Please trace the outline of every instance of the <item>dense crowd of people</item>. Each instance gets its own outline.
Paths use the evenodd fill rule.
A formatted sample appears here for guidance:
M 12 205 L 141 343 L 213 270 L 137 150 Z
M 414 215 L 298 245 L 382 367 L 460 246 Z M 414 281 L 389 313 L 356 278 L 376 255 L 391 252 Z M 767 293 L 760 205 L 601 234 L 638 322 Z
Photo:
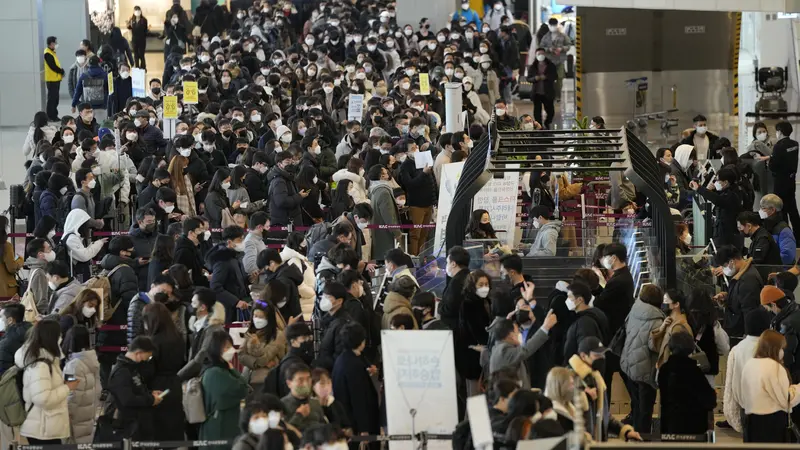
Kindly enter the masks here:
M 714 427 L 715 380 L 728 353 L 724 393 L 725 425 L 742 432 L 745 442 L 784 442 L 798 402 L 800 313 L 792 295 L 797 283 L 795 231 L 800 223 L 793 191 L 798 145 L 787 122 L 777 123 L 774 146 L 764 123 L 753 127 L 754 142 L 741 154 L 710 131 L 702 115 L 679 142 L 656 153 L 670 206 L 680 214 L 696 195 L 713 204 L 713 259 L 709 265 L 723 289 L 664 290 L 655 284 L 637 285 L 629 267 L 629 249 L 617 240 L 597 247 L 591 264 L 557 285 L 547 298 L 535 298 L 535 278 L 526 273 L 522 256 L 555 258 L 570 232 L 554 214 L 560 203 L 577 197 L 583 188 L 566 173 L 521 173 L 522 199 L 528 203 L 533 245 L 519 252 L 497 245 L 480 257 L 457 245 L 446 249 L 446 258 L 427 258 L 443 165 L 465 160 L 493 117 L 498 130 L 550 129 L 572 40 L 554 17 L 533 36 L 501 0 L 491 1 L 481 15 L 464 2 L 443 29 L 433 31 L 429 20 L 398 25 L 394 3 L 379 1 L 232 1 L 229 7 L 205 0 L 191 13 L 175 2 L 164 17 L 164 74 L 147 80 L 145 96 L 133 97 L 131 68 L 145 68 L 146 37 L 155 36 L 138 6 L 129 20 L 130 43 L 117 27 L 95 53 L 95 43 L 83 40 L 67 73 L 58 61 L 56 36 L 48 38 L 44 57 L 49 106 L 35 116 L 23 149 L 26 160 L 25 196 L 16 208 L 26 216 L 25 257 L 17 257 L 8 236 L 13 225 L 0 216 L 0 297 L 12 299 L 0 309 L 0 396 L 21 407 L 0 413 L 0 434 L 6 443 L 19 436 L 32 444 L 201 439 L 239 450 L 310 447 L 342 450 L 351 438 L 388 432 L 381 346 L 381 330 L 450 330 L 453 340 L 459 422 L 452 434 L 455 450 L 472 448 L 465 398 L 486 392 L 495 448 L 512 450 L 520 440 L 562 436 L 578 428 L 594 441 L 646 439 L 652 431 L 658 393 L 660 433 L 701 434 Z M 467 121 L 464 131 L 444 133 L 444 83 L 461 82 Z M 613 209 L 646 220 L 651 213 L 646 197 L 628 185 Z M 498 237 L 486 210 L 474 210 L 465 237 L 495 245 Z M 621 422 L 610 413 L 611 386 L 616 373 L 631 397 L 631 414 Z M 534 116 L 514 114 L 520 81 L 529 81 Z M 67 75 L 73 114 L 57 117 L 58 83 Z M 690 254 L 693 240 L 685 223 L 677 223 L 678 253 Z M 442 296 L 424 288 L 427 277 L 447 279 Z M 164 101 L 177 96 L 178 119 L 164 119 Z M 756 176 L 748 159 L 767 168 L 775 188 Z M 185 82 L 197 82 L 199 102 L 184 101 Z M 361 121 L 348 118 L 349 101 L 364 101 Z M 723 166 L 711 174 L 703 162 L 721 158 Z M 418 153 L 430 151 L 432 164 L 417 165 Z M 593 117 L 590 128 L 605 128 L 603 117 Z M 421 74 L 430 77 L 430 92 L 422 91 Z M 765 194 L 754 212 L 755 192 Z

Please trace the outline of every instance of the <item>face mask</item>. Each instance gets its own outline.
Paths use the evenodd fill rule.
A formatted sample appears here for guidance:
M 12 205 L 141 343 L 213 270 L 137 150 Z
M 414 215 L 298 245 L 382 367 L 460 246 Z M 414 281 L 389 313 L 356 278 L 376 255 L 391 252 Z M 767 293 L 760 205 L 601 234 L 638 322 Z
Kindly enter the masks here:
M 96 308 L 86 306 L 82 306 L 82 313 L 85 318 L 91 318 L 96 312 Z
M 55 260 L 56 259 L 56 255 L 54 251 L 51 251 L 47 253 L 44 253 L 44 257 L 47 262 L 51 262 Z M 55 234 L 54 230 L 53 232 L 52 230 L 53 235 Z M 49 236 L 49 234 L 48 233 L 48 237 L 53 238 Z
M 536 57 L 537 61 L 541 62 L 545 61 L 546 57 L 544 54 L 537 54 Z
M 367 50 L 370 52 L 374 52 L 376 50 L 377 46 L 375 45 L 367 45 Z
M 323 312 L 327 312 L 331 311 L 333 306 L 331 301 L 329 297 L 325 296 L 323 296 L 320 302 L 320 308 Z
M 191 154 L 191 149 L 179 149 L 179 154 L 184 157 L 189 157 Z
M 765 219 L 767 219 L 769 216 L 767 212 L 763 210 L 759 210 L 759 215 L 762 220 Z
M 533 224 L 533 225 L 535 229 L 539 229 L 541 225 L 541 224 L 538 219 L 534 219 Z
M 62 187 L 59 192 L 62 196 L 66 194 L 68 190 L 67 187 Z
M 208 230 L 204 232 L 203 236 L 205 241 L 206 241 L 210 240 L 211 236 L 211 232 L 212 231 Z
M 299 386 L 293 390 L 295 396 L 302 398 L 307 398 L 311 393 L 311 388 L 308 386 Z
M 148 123 L 150 124 L 148 125 L 154 126 L 156 123 L 156 119 L 154 118 L 149 118 Z
M 94 189 L 96 185 L 96 180 L 92 179 L 87 185 L 88 188 L 90 189 Z
M 266 327 L 268 323 L 268 320 L 264 318 L 259 318 L 255 317 L 257 318 L 253 318 L 253 324 L 256 329 L 262 329 Z
M 569 311 L 574 311 L 576 308 L 576 304 L 574 300 L 573 300 L 568 297 L 566 300 L 566 305 Z
M 766 142 L 768 138 L 768 134 L 765 132 L 761 133 L 759 133 L 757 134 L 757 138 L 759 141 Z
M 126 133 L 126 137 L 128 140 L 129 141 L 136 141 L 138 138 L 138 133 Z
M 78 64 L 83 65 L 86 61 L 86 57 L 84 56 L 78 56 L 76 59 L 78 63 Z
M 601 263 L 606 270 L 611 270 L 613 266 L 612 260 L 612 256 L 606 256 L 602 258 Z
M 231 186 L 231 183 L 229 182 L 223 182 L 222 184 L 221 182 L 221 186 L 224 190 L 228 190 Z
M 245 250 L 245 243 L 243 242 L 239 242 L 241 243 L 236 244 L 233 249 L 238 252 L 242 254 Z
M 732 268 L 728 266 L 723 267 L 723 271 L 724 275 L 728 277 L 732 277 L 735 273 L 735 268 Z
M 55 230 L 51 230 L 47 235 L 47 238 L 51 240 L 56 235 L 56 231 Z M 56 254 L 54 252 L 50 252 L 54 255 Z M 54 256 L 53 258 L 55 258 Z
M 429 50 L 435 50 L 436 48 L 436 43 L 429 43 L 427 47 L 428 47 Z
M 366 79 L 366 73 L 364 72 L 358 72 L 355 77 L 358 80 L 362 80 Z M 357 89 L 357 86 L 353 86 L 356 87 Z
M 778 131 L 776 131 L 776 139 L 779 140 L 783 139 L 785 137 L 782 132 Z
M 489 287 L 482 287 L 476 289 L 476 294 L 481 298 L 487 298 L 489 293 L 490 289 Z
M 174 211 L 175 207 L 174 205 L 169 205 L 171 206 L 166 206 L 165 205 L 164 210 L 167 214 L 171 214 Z
M 305 41 L 306 45 L 311 46 L 313 46 L 315 42 L 315 40 L 313 39 L 306 39 Z
M 250 421 L 249 425 L 249 429 L 250 433 L 259 436 L 266 432 L 270 428 L 268 418 L 258 418 Z
M 405 206 L 406 202 L 406 200 L 398 199 L 400 200 L 396 200 L 397 206 L 401 208 Z
M 692 235 L 687 233 L 684 237 L 683 240 L 683 242 L 687 245 L 691 245 L 692 241 Z
M 715 181 L 714 184 L 715 189 L 718 191 L 722 191 L 724 188 L 721 182 L 719 181 Z
M 259 114 L 254 114 L 256 115 L 252 115 L 250 120 L 254 123 L 259 123 L 261 120 L 261 115 Z
M 51 281 L 48 281 L 48 286 L 50 290 L 55 291 L 57 290 L 58 286 L 57 284 Z
M 704 135 L 707 131 L 707 127 L 701 126 L 695 127 L 697 134 Z
M 178 24 L 178 18 L 172 18 L 171 21 L 170 21 L 173 26 Z
M 501 117 L 505 116 L 506 112 L 506 110 L 504 109 L 496 109 L 496 112 L 497 116 Z
M 228 349 L 223 352 L 222 357 L 226 362 L 230 362 L 233 358 L 237 352 L 235 348 L 231 347 L 228 348 Z

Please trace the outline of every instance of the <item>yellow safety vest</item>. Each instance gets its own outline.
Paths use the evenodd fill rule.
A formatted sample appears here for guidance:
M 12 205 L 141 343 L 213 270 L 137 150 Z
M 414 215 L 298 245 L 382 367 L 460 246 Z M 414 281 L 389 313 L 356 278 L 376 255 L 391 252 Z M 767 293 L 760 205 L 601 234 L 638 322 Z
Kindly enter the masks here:
M 53 71 L 45 61 L 44 67 L 45 73 L 45 82 L 52 82 L 61 81 L 64 77 L 59 73 Z M 44 54 L 51 54 L 54 59 L 57 66 L 62 67 L 55 52 L 49 48 L 44 49 Z

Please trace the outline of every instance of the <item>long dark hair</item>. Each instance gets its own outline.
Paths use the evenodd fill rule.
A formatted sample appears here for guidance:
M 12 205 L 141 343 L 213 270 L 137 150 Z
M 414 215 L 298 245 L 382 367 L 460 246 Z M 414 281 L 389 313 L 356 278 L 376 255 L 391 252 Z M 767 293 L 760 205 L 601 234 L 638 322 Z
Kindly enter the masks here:
M 300 232 L 292 232 L 287 236 L 286 245 L 285 246 L 302 254 L 305 255 L 306 249 L 302 248 L 301 244 L 305 239 L 305 235 Z
M 717 319 L 717 311 L 712 299 L 708 292 L 702 289 L 693 289 L 688 299 L 686 307 L 688 311 L 688 321 L 691 328 L 695 333 L 699 333 L 703 329 L 708 330 L 713 328 Z M 669 297 L 674 300 L 674 297 Z
M 481 224 L 481 219 L 484 214 L 488 214 L 488 211 L 482 209 L 478 209 L 472 212 L 467 228 L 468 234 L 474 239 L 496 239 L 496 233 L 491 225 L 491 222 L 485 225 Z
M 345 212 L 351 212 L 354 206 L 354 201 L 349 193 L 349 187 L 353 181 L 344 179 L 337 183 L 337 186 L 332 195 L 332 201 L 330 209 L 331 213 L 331 217 L 339 217 Z
M 318 176 L 317 169 L 310 165 L 304 165 L 299 171 L 295 178 L 295 181 L 298 188 L 307 190 L 311 190 L 317 187 L 316 186 L 313 181 L 313 177 Z
M 166 304 L 156 302 L 152 302 L 144 306 L 142 314 L 142 318 L 145 329 L 145 334 L 151 337 L 158 334 L 170 334 L 177 337 L 179 333 Z
M 257 302 L 253 309 L 253 313 L 258 310 L 263 311 L 268 322 L 265 328 L 260 330 L 256 329 L 252 321 L 248 329 L 248 333 L 257 335 L 262 338 L 267 342 L 273 341 L 277 335 L 277 327 L 276 312 L 275 308 L 271 302 Z
M 42 128 L 48 124 L 47 112 L 40 111 L 35 114 L 32 124 L 32 127 L 34 127 L 33 142 L 37 143 L 43 139 L 45 139 L 45 135 Z
M 54 320 L 48 319 L 44 319 L 35 324 L 28 336 L 27 345 L 24 361 L 28 363 L 40 357 L 41 350 L 46 351 L 57 359 L 60 359 L 61 352 L 58 345 L 58 341 L 61 334 L 61 329 L 59 323 Z
M 4 244 L 8 239 L 8 233 L 7 228 L 9 224 L 9 218 L 3 215 L 0 215 L 0 244 Z
M 246 174 L 246 170 L 245 166 L 241 165 L 237 165 L 231 170 L 230 175 L 231 179 L 230 183 L 231 185 L 230 189 L 237 189 L 244 186 L 243 179 Z
M 206 355 L 206 359 L 210 366 L 214 366 L 223 368 L 227 370 L 229 367 L 228 363 L 223 359 L 222 355 L 226 342 L 233 346 L 233 342 L 232 339 L 226 330 L 221 329 L 213 331 L 210 337 Z
M 152 250 L 151 259 L 171 264 L 174 256 L 174 238 L 170 235 L 158 235 Z
M 176 288 L 180 290 L 192 288 L 193 284 L 191 277 L 189 273 L 189 269 L 183 264 L 173 264 L 169 269 L 169 275 L 175 280 L 176 284 Z
M 217 193 L 227 203 L 227 195 L 225 191 L 222 187 L 224 180 L 231 176 L 231 172 L 226 168 L 220 168 L 215 172 L 209 187 L 208 191 Z

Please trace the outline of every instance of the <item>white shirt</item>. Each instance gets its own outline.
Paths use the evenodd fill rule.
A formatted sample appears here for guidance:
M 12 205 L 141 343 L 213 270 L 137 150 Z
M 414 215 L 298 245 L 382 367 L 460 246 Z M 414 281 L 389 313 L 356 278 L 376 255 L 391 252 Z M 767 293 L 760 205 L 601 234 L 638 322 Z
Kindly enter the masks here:
M 780 411 L 789 411 L 800 402 L 800 398 L 797 394 L 798 385 L 791 385 L 786 369 L 782 365 L 770 358 L 753 358 L 744 365 L 741 377 L 740 389 L 742 406 L 747 414 L 768 415 Z
M 724 413 L 727 421 L 736 431 L 741 432 L 742 428 L 740 413 L 742 408 L 741 389 L 741 384 L 742 374 L 746 363 L 752 359 L 757 347 L 758 340 L 758 336 L 746 336 L 742 341 L 732 348 L 728 357 L 724 389 Z

